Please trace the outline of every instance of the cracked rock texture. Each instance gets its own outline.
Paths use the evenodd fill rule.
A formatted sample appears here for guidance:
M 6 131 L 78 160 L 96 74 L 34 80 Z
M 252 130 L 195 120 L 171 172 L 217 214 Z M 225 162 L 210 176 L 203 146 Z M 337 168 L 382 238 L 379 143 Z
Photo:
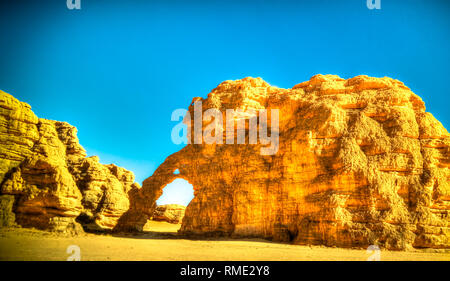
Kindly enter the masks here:
M 83 231 L 83 227 L 90 230 L 107 230 L 114 229 L 123 213 L 129 209 L 129 201 L 128 194 L 131 190 L 141 188 L 134 181 L 133 173 L 117 166 L 100 164 L 98 157 L 86 157 L 85 151 L 78 141 L 76 128 L 67 123 L 37 118 L 28 104 L 19 101 L 7 93 L 0 91 L 0 196 L 1 216 L 0 226 L 14 226 L 14 222 L 20 226 L 72 233 Z
M 225 113 L 225 109 L 279 109 L 279 151 L 274 155 L 260 155 L 261 144 L 241 144 L 189 144 L 178 152 L 170 155 L 151 177 L 145 180 L 142 188 L 132 193 L 130 209 L 123 217 L 122 229 L 141 229 L 156 207 L 155 202 L 161 195 L 163 187 L 177 178 L 183 178 L 193 185 L 195 196 L 187 208 L 179 233 L 197 235 L 215 235 L 237 237 L 257 237 L 303 244 L 318 244 L 343 247 L 365 247 L 374 244 L 390 249 L 431 248 L 450 248 L 450 179 L 450 135 L 441 123 L 425 110 L 424 102 L 400 81 L 389 78 L 376 78 L 359 76 L 346 80 L 334 75 L 317 75 L 289 89 L 273 87 L 259 78 L 245 78 L 240 80 L 223 82 L 205 98 L 194 98 L 193 102 L 202 101 L 203 111 L 214 107 Z M 188 108 L 192 123 L 186 122 L 190 128 L 194 123 L 193 104 Z M 28 138 L 30 143 L 37 133 Z M 180 173 L 174 175 L 176 168 Z

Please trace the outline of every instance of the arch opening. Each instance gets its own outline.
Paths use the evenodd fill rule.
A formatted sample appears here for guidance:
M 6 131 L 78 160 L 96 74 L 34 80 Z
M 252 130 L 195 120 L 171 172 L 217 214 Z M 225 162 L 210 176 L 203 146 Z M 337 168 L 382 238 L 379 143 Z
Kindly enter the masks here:
M 181 205 L 186 207 L 194 197 L 194 190 L 192 185 L 186 180 L 181 178 L 177 178 L 163 188 L 163 192 L 161 196 L 156 201 L 157 206 L 165 205 L 170 204 L 176 204 Z
M 181 226 L 181 223 L 185 213 L 185 209 L 190 202 L 194 197 L 194 188 L 188 181 L 182 178 L 177 178 L 163 187 L 162 194 L 156 201 L 156 209 L 154 210 L 152 218 L 148 220 L 144 228 L 145 231 L 169 233 L 176 233 Z

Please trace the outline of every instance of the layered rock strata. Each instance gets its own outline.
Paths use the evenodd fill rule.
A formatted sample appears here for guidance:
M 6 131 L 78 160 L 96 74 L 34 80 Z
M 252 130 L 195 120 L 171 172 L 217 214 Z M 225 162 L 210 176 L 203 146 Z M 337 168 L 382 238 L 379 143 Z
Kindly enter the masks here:
M 184 118 L 190 129 L 194 126 L 194 102 L 202 101 L 204 111 L 214 107 L 225 114 L 226 109 L 279 109 L 279 149 L 275 155 L 260 155 L 261 144 L 249 144 L 246 126 L 246 144 L 194 144 L 189 144 L 178 152 L 169 156 L 132 196 L 130 210 L 123 215 L 121 229 L 141 229 L 147 218 L 151 217 L 164 187 L 177 178 L 183 178 L 193 185 L 195 197 L 187 207 L 180 233 L 185 234 L 230 236 L 235 237 L 260 237 L 277 241 L 289 241 L 301 244 L 318 244 L 343 247 L 365 247 L 374 244 L 390 249 L 429 248 L 450 248 L 450 148 L 450 135 L 441 123 L 425 110 L 424 102 L 400 81 L 389 78 L 377 78 L 359 76 L 346 80 L 334 75 L 318 75 L 289 89 L 273 87 L 259 78 L 245 78 L 240 80 L 223 82 L 205 98 L 194 98 L 188 113 L 191 118 Z M 203 129 L 211 122 L 203 121 Z M 173 174 L 178 169 L 180 174 Z
M 178 204 L 167 204 L 165 205 L 157 206 L 153 214 L 152 219 L 156 221 L 165 221 L 167 222 L 176 224 L 181 223 L 184 216 L 186 207 Z
M 134 180 L 133 173 L 117 166 L 100 164 L 98 157 L 86 157 L 86 152 L 78 141 L 76 128 L 67 123 L 37 118 L 28 104 L 19 101 L 7 93 L 0 91 L 0 192 L 1 214 L 0 226 L 10 226 L 15 224 L 26 227 L 35 227 L 41 229 L 76 233 L 82 231 L 81 226 L 90 230 L 109 230 L 114 229 L 123 213 L 129 209 L 129 202 L 128 193 L 141 187 Z

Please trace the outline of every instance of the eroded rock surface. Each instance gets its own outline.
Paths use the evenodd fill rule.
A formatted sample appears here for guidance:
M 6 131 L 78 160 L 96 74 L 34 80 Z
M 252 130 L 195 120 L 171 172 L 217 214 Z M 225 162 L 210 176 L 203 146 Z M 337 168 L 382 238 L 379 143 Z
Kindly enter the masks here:
M 156 221 L 164 221 L 177 224 L 181 222 L 184 216 L 186 207 L 181 205 L 175 204 L 167 204 L 165 205 L 157 206 L 153 214 L 152 219 Z
M 161 196 L 163 187 L 177 178 L 183 178 L 193 185 L 195 197 L 187 207 L 180 232 L 186 234 L 256 237 L 306 244 L 319 244 L 344 247 L 366 247 L 372 243 L 391 249 L 423 248 L 450 248 L 450 188 L 449 184 L 450 138 L 448 131 L 425 109 L 424 102 L 400 81 L 389 78 L 377 78 L 359 76 L 346 80 L 334 75 L 317 75 L 289 90 L 273 87 L 259 78 L 247 78 L 235 81 L 225 81 L 212 91 L 206 99 L 196 98 L 192 101 L 203 101 L 203 111 L 215 107 L 224 113 L 225 109 L 279 109 L 279 151 L 274 155 L 260 155 L 261 144 L 190 144 L 167 158 L 151 177 L 144 181 L 142 189 L 133 193 L 131 208 L 123 218 L 122 229 L 140 229 L 156 208 L 155 201 Z M 193 121 L 193 104 L 189 111 Z M 176 168 L 180 173 L 174 175 Z
M 71 232 L 76 233 L 82 231 L 81 224 L 85 229 L 94 230 L 107 230 L 112 229 L 116 226 L 121 215 L 129 209 L 129 201 L 128 194 L 131 190 L 141 188 L 134 181 L 133 173 L 117 166 L 100 164 L 98 157 L 86 157 L 85 151 L 78 141 L 76 128 L 67 123 L 37 118 L 28 104 L 19 101 L 7 93 L 0 91 L 0 193 L 2 226 L 12 225 L 14 220 L 20 226 L 65 232 Z

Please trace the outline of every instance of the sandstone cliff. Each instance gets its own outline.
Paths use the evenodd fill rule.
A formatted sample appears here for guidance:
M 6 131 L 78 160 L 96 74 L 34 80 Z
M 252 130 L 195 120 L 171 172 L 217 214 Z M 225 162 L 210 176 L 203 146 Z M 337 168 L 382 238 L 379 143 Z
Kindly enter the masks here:
M 108 230 L 114 228 L 122 214 L 129 209 L 129 201 L 128 194 L 131 190 L 141 188 L 134 181 L 133 173 L 114 165 L 104 165 L 99 163 L 98 157 L 86 157 L 85 151 L 78 142 L 76 128 L 66 123 L 37 118 L 28 104 L 19 101 L 7 93 L 0 91 L 0 192 L 1 214 L 0 226 L 10 226 L 16 224 L 23 226 L 65 232 L 77 232 L 82 231 L 80 224 L 86 229 L 93 230 Z
M 450 248 L 450 188 L 449 184 L 450 136 L 442 124 L 426 111 L 423 101 L 401 82 L 390 78 L 375 78 L 359 76 L 346 80 L 334 75 L 317 75 L 289 90 L 271 86 L 259 78 L 247 78 L 235 81 L 225 81 L 212 91 L 206 99 L 196 98 L 192 101 L 202 101 L 204 111 L 210 108 L 224 109 L 279 109 L 279 151 L 274 155 L 260 155 L 261 144 L 190 144 L 167 159 L 131 198 L 130 210 L 124 214 L 120 228 L 125 230 L 140 229 L 156 208 L 155 201 L 161 196 L 163 187 L 177 178 L 183 178 L 193 185 L 195 196 L 187 208 L 180 233 L 187 234 L 257 237 L 303 244 L 319 244 L 344 247 L 366 247 L 374 243 L 389 249 L 406 249 L 412 247 Z M 188 112 L 193 118 L 193 104 Z M 178 169 L 180 174 L 173 174 Z

